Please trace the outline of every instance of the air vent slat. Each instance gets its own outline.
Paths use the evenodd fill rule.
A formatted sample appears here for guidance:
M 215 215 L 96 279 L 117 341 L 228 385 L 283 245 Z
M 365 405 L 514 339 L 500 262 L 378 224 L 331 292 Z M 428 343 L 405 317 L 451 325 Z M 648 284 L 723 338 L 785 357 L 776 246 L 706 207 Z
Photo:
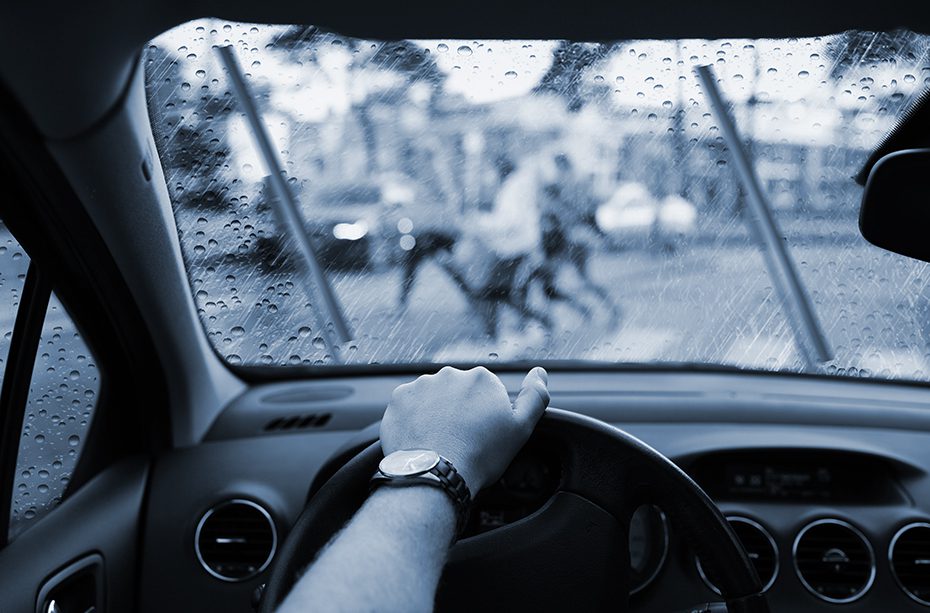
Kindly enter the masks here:
M 908 596 L 922 604 L 930 606 L 930 524 L 922 522 L 916 522 L 903 527 L 894 535 L 889 548 L 889 557 L 894 575 L 899 585 Z
M 255 576 L 267 567 L 274 555 L 277 543 L 276 527 L 268 512 L 256 503 L 246 500 L 230 500 L 217 505 L 205 513 L 198 525 L 195 536 L 195 552 L 201 564 L 212 576 L 227 581 L 242 581 Z
M 834 603 L 850 602 L 859 598 L 870 588 L 875 575 L 875 560 L 871 545 L 860 531 L 845 521 L 834 519 L 824 519 L 813 522 L 801 530 L 796 539 L 793 548 L 795 569 L 803 585 L 814 594 L 824 600 Z
M 333 416 L 329 413 L 313 413 L 307 414 L 280 416 L 274 418 L 265 423 L 262 431 L 269 432 L 296 431 L 314 428 L 321 428 L 327 425 Z

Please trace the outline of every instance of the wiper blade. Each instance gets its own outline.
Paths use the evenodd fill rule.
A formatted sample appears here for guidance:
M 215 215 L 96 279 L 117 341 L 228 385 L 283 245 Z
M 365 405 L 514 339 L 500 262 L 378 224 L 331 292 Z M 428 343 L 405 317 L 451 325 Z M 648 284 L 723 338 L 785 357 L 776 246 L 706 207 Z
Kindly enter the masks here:
M 284 170 L 261 118 L 256 104 L 244 79 L 232 46 L 224 46 L 216 49 L 228 73 L 233 89 L 244 112 L 257 148 L 269 174 L 266 178 L 272 192 L 269 203 L 274 211 L 282 230 L 295 242 L 307 268 L 310 278 L 304 277 L 305 287 L 309 297 L 319 296 L 324 314 L 318 322 L 321 336 L 327 343 L 335 360 L 341 364 L 340 347 L 353 339 L 345 315 L 320 263 L 316 251 L 305 229 L 296 198 L 286 183 Z
M 768 273 L 781 297 L 802 355 L 810 369 L 815 370 L 818 365 L 832 360 L 832 352 L 814 311 L 813 306 L 788 252 L 786 243 L 781 237 L 771 207 L 766 198 L 734 121 L 728 113 L 711 66 L 704 65 L 696 67 L 696 73 L 732 156 L 739 180 L 745 192 L 751 211 L 749 219 L 753 233 L 761 245 Z

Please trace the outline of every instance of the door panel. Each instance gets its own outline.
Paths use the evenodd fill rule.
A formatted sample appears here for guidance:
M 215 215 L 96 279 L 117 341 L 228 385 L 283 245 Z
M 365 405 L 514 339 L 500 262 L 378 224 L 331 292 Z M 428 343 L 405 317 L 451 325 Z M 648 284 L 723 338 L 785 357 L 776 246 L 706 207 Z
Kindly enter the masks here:
M 41 521 L 22 534 L 0 553 L 0 612 L 5 613 L 35 613 L 39 594 L 46 582 L 68 566 L 92 554 L 100 554 L 103 577 L 100 583 L 103 594 L 104 609 L 94 613 L 119 613 L 136 610 L 135 593 L 141 515 L 149 468 L 148 459 L 137 457 L 125 459 L 100 473 L 52 511 Z

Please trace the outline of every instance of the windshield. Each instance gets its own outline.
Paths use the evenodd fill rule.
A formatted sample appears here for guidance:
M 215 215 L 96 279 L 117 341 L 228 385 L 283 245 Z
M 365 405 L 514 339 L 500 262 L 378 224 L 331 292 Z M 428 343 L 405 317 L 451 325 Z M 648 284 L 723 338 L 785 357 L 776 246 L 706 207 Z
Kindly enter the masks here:
M 588 44 L 559 41 L 366 41 L 305 27 L 248 25 L 205 20 L 178 27 L 154 40 L 144 53 L 149 110 L 196 304 L 213 347 L 230 363 L 250 366 L 549 361 L 707 365 L 927 381 L 930 376 L 930 324 L 926 265 L 870 246 L 858 235 L 857 216 L 861 190 L 851 178 L 912 97 L 930 84 L 929 38 L 912 32 L 846 33 L 814 39 L 637 41 Z M 746 154 L 814 317 L 811 329 L 799 328 L 790 316 L 790 301 L 766 261 L 772 244 L 761 241 L 733 155 Z M 708 64 L 740 138 L 730 143 L 693 69 Z M 813 331 L 823 335 L 831 351 L 826 362 L 806 359 L 801 344 Z M 229 71 L 238 71 L 244 89 L 237 89 Z M 290 210 L 298 215 L 290 226 L 281 217 Z M 270 158 L 261 148 L 262 133 L 270 144 Z M 232 47 L 230 65 L 218 50 Z

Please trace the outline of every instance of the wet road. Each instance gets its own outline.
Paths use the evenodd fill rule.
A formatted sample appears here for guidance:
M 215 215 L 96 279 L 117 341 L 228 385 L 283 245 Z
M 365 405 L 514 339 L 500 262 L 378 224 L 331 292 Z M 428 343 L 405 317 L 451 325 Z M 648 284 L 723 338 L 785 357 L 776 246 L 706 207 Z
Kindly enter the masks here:
M 619 328 L 610 328 L 607 313 L 570 273 L 560 276 L 562 286 L 593 307 L 594 317 L 588 322 L 574 310 L 558 304 L 550 307 L 556 328 L 548 335 L 537 326 L 522 327 L 516 313 L 506 314 L 497 339 L 483 336 L 481 320 L 448 276 L 436 265 L 426 265 L 417 281 L 409 308 L 403 313 L 396 308 L 400 275 L 396 272 L 343 274 L 335 285 L 348 314 L 357 320 L 357 332 L 382 348 L 371 353 L 389 355 L 391 350 L 419 359 L 478 361 L 526 358 L 585 359 L 628 362 L 672 361 L 721 363 L 758 368 L 802 368 L 793 335 L 758 250 L 752 246 L 719 248 L 707 245 L 684 247 L 675 255 L 653 254 L 641 250 L 596 253 L 589 264 L 593 279 L 607 289 L 623 314 Z M 927 377 L 928 353 L 926 266 L 861 244 L 819 245 L 796 245 L 791 252 L 836 357 L 825 369 L 855 368 L 886 376 Z M 546 303 L 538 292 L 533 303 L 545 309 Z

